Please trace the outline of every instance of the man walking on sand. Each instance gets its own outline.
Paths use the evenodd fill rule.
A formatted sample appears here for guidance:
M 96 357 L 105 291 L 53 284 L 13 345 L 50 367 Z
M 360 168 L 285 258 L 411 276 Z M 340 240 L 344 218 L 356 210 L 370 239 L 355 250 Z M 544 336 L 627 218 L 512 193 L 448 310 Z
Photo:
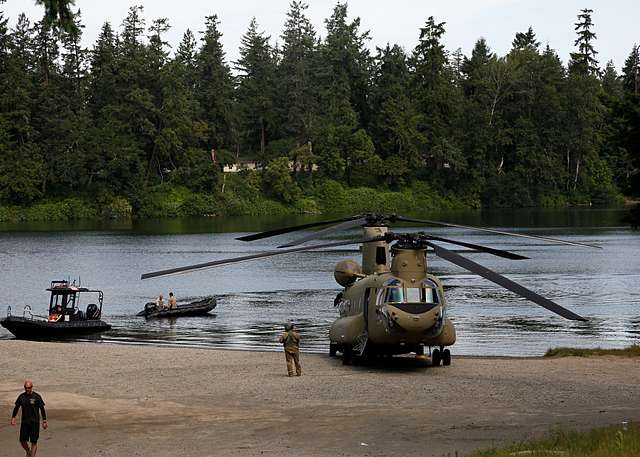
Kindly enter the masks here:
M 11 423 L 12 427 L 16 425 L 16 417 L 19 409 L 22 408 L 20 434 L 19 440 L 26 453 L 26 457 L 36 457 L 37 447 L 39 433 L 40 411 L 42 414 L 42 425 L 44 429 L 48 429 L 48 424 L 46 416 L 45 405 L 40 395 L 33 391 L 33 384 L 31 380 L 25 380 L 24 385 L 25 392 L 20 394 L 16 400 L 14 409 L 12 414 Z M 30 441 L 31 447 L 28 446 Z
M 287 323 L 285 326 L 285 332 L 279 337 L 279 342 L 283 344 L 284 348 L 288 372 L 288 376 L 291 377 L 294 375 L 294 364 L 295 366 L 296 376 L 301 376 L 301 368 L 299 360 L 299 350 L 300 336 L 298 332 L 296 332 L 292 323 Z

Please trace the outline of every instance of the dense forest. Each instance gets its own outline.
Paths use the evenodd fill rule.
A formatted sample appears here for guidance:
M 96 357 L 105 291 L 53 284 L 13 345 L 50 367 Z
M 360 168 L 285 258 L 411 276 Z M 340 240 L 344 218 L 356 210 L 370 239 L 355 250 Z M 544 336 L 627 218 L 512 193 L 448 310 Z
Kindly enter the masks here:
M 337 3 L 322 32 L 315 30 L 306 15 L 307 4 L 296 0 L 290 4 L 282 33 L 275 39 L 264 34 L 254 18 L 243 36 L 238 61 L 228 62 L 221 42 L 220 23 L 216 15 L 205 17 L 202 33 L 186 32 L 175 50 L 164 40 L 171 23 L 165 17 L 148 22 L 141 6 L 133 6 L 119 27 L 106 22 L 92 49 L 83 48 L 81 12 L 67 14 L 64 28 L 45 17 L 35 24 L 22 14 L 10 29 L 8 19 L 0 11 L 0 221 L 38 205 L 66 217 L 178 215 L 369 209 L 443 205 L 490 206 L 546 206 L 618 204 L 622 195 L 640 196 L 640 48 L 634 43 L 620 75 L 612 62 L 599 64 L 591 9 L 577 11 L 575 48 L 566 68 L 552 47 L 541 45 L 532 27 L 515 35 L 509 54 L 499 57 L 481 37 L 469 55 L 445 49 L 442 42 L 447 25 L 430 16 L 417 33 L 413 50 L 390 44 L 370 52 L 368 31 L 361 30 L 359 18 L 349 18 L 347 4 Z M 223 166 L 240 160 L 256 161 L 259 169 L 223 174 Z

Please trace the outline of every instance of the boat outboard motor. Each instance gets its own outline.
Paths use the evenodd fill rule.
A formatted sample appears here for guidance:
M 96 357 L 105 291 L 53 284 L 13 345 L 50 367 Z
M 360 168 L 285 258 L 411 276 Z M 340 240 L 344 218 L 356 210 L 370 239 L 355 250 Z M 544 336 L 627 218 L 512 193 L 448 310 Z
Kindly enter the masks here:
M 96 320 L 100 318 L 100 311 L 97 305 L 92 303 L 87 306 L 86 317 L 87 319 L 92 320 Z
M 152 302 L 149 302 L 145 304 L 145 310 L 144 308 L 145 315 L 148 315 L 157 310 L 157 306 L 156 303 Z

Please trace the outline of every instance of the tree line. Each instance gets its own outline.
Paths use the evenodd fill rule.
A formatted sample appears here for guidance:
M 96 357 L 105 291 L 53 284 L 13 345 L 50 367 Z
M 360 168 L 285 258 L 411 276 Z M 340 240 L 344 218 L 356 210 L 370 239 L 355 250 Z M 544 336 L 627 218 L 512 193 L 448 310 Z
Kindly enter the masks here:
M 257 160 L 263 171 L 246 173 L 245 181 L 270 197 L 290 204 L 321 182 L 332 179 L 346 186 L 396 190 L 419 184 L 442 195 L 460 195 L 485 206 L 520 206 L 613 203 L 623 194 L 640 196 L 640 48 L 634 44 L 619 76 L 612 61 L 602 67 L 598 61 L 591 9 L 580 10 L 575 22 L 575 49 L 566 68 L 552 47 L 542 45 L 531 28 L 515 35 L 510 52 L 499 57 L 481 37 L 469 56 L 444 48 L 445 23 L 429 17 L 418 32 L 414 49 L 389 44 L 372 52 L 368 49 L 369 31 L 362 31 L 359 18 L 349 18 L 347 4 L 337 3 L 321 34 L 311 25 L 303 1 L 291 2 L 281 35 L 275 40 L 265 34 L 254 17 L 242 38 L 238 61 L 228 62 L 222 45 L 219 18 L 207 15 L 202 32 L 187 31 L 174 51 L 164 39 L 171 25 L 166 17 L 147 22 L 142 6 L 132 6 L 119 28 L 105 22 L 92 49 L 83 48 L 81 12 L 65 14 L 66 27 L 60 27 L 47 16 L 34 24 L 23 14 L 12 29 L 0 11 L 0 202 L 11 205 L 27 205 L 51 198 L 78 195 L 98 201 L 124 196 L 134 206 L 149 190 L 165 183 L 212 195 L 223 192 L 222 166 L 240 158 Z

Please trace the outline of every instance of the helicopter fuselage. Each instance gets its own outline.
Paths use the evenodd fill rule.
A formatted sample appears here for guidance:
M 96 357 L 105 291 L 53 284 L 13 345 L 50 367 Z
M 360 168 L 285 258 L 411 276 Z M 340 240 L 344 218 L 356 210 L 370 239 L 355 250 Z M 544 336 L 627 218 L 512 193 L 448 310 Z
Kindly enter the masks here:
M 455 344 L 455 330 L 453 324 L 446 316 L 446 301 L 442 284 L 435 276 L 426 273 L 426 249 L 408 247 L 392 248 L 393 260 L 389 259 L 389 245 L 383 241 L 362 245 L 363 264 L 361 269 L 354 261 L 343 262 L 336 267 L 336 278 L 345 287 L 336 303 L 340 316 L 330 327 L 330 343 L 334 349 L 342 352 L 351 350 L 361 354 L 365 351 L 375 353 L 398 354 L 413 352 L 422 353 L 424 347 L 442 347 Z M 387 227 L 364 227 L 364 236 L 371 238 L 386 233 Z M 352 271 L 350 277 L 346 270 Z
M 354 348 L 366 341 L 366 350 L 377 353 L 398 354 L 413 352 L 421 352 L 421 348 L 434 346 L 439 347 L 452 345 L 455 341 L 455 330 L 452 323 L 446 316 L 446 303 L 441 282 L 435 277 L 427 274 L 419 283 L 409 283 L 390 272 L 379 274 L 373 274 L 359 280 L 344 290 L 341 299 L 337 305 L 340 316 L 330 327 L 330 340 L 341 352 L 346 348 Z

